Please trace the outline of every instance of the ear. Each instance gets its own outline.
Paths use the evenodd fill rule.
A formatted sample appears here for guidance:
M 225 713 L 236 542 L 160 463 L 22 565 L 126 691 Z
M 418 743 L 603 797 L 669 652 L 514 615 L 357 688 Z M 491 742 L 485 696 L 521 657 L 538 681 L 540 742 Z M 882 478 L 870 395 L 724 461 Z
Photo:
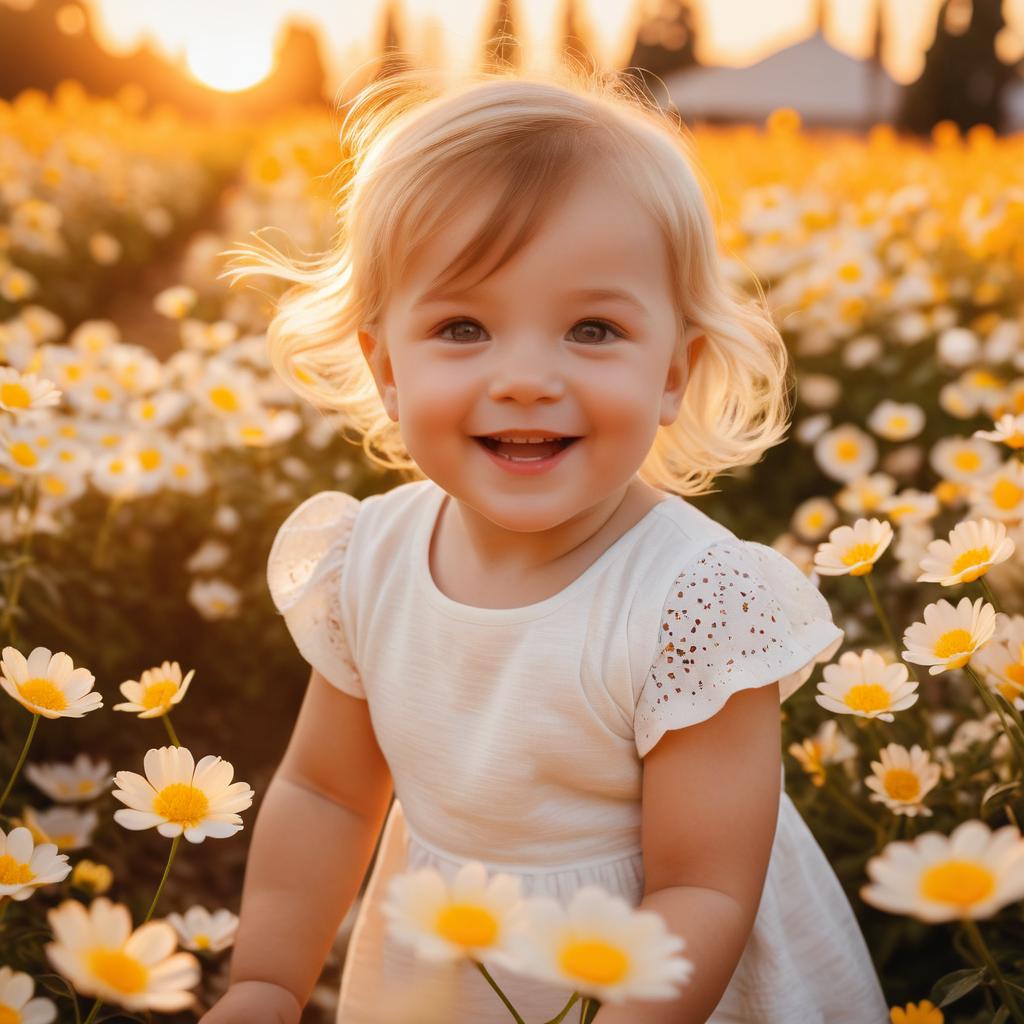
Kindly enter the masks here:
M 394 421 L 398 422 L 398 399 L 392 364 L 386 348 L 379 336 L 366 329 L 375 326 L 368 323 L 357 331 L 358 340 L 364 357 L 374 377 L 377 388 L 388 416 Z
M 665 389 L 662 395 L 659 424 L 665 426 L 675 423 L 688 382 L 706 341 L 703 329 L 694 325 L 687 328 L 683 340 L 669 365 Z

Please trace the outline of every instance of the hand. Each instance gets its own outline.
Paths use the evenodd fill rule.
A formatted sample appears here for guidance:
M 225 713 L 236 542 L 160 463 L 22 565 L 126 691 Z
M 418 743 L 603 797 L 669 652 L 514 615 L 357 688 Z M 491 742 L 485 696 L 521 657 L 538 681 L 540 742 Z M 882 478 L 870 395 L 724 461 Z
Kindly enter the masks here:
M 230 985 L 226 992 L 209 1011 L 200 1018 L 200 1024 L 299 1024 L 302 1008 L 294 994 L 282 986 L 274 983 L 255 980 L 244 980 Z

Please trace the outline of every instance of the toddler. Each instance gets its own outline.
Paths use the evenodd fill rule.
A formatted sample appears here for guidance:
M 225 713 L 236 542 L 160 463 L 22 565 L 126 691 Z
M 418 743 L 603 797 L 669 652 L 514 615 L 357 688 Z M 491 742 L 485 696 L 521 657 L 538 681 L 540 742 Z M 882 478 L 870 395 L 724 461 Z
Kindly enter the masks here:
M 338 1024 L 508 1021 L 509 1013 L 471 962 L 443 966 L 423 961 L 389 936 L 381 906 L 395 873 L 431 866 L 450 879 L 468 859 L 521 878 L 524 893 L 567 901 L 581 885 L 595 884 L 661 916 L 683 940 L 694 974 L 675 999 L 601 1006 L 597 1024 L 883 1024 L 889 1013 L 865 942 L 837 877 L 782 785 L 780 706 L 844 640 L 824 598 L 796 566 L 769 546 L 741 539 L 690 503 L 725 469 L 755 463 L 788 429 L 788 356 L 766 306 L 727 287 L 691 142 L 679 125 L 618 80 L 598 75 L 485 72 L 445 85 L 417 70 L 367 86 L 346 114 L 337 243 L 323 258 L 294 262 L 270 247 L 241 247 L 232 275 L 271 273 L 291 281 L 267 333 L 273 367 L 304 398 L 335 413 L 372 461 L 407 472 L 408 481 L 362 500 L 332 489 L 303 500 L 280 527 L 269 555 L 268 588 L 312 674 L 294 732 L 255 821 L 229 989 L 204 1023 L 296 1022 L 376 853 L 344 962 Z M 558 1014 L 573 991 L 496 968 L 491 972 L 526 1021 L 537 1024 Z

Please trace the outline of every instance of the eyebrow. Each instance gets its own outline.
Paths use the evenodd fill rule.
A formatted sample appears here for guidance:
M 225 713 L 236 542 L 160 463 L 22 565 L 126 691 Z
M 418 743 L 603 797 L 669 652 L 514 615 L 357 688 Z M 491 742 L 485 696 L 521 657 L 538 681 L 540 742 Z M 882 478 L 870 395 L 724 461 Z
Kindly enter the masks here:
M 627 290 L 613 287 L 590 287 L 575 289 L 565 293 L 566 297 L 596 300 L 602 299 L 622 302 L 633 307 L 641 313 L 646 314 L 647 309 L 637 296 Z M 448 291 L 437 289 L 425 293 L 418 299 L 413 308 L 419 308 L 433 303 L 466 298 L 471 293 L 467 291 Z

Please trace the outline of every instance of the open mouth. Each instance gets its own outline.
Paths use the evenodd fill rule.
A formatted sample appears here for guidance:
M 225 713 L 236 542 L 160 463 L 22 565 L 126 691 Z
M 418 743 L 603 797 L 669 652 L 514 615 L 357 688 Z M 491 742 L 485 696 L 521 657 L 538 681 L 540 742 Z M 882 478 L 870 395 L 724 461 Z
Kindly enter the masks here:
M 537 442 L 501 442 L 494 438 L 485 436 L 474 436 L 474 440 L 496 454 L 514 461 L 536 461 L 553 456 L 578 441 L 580 437 L 565 437 L 549 441 Z

